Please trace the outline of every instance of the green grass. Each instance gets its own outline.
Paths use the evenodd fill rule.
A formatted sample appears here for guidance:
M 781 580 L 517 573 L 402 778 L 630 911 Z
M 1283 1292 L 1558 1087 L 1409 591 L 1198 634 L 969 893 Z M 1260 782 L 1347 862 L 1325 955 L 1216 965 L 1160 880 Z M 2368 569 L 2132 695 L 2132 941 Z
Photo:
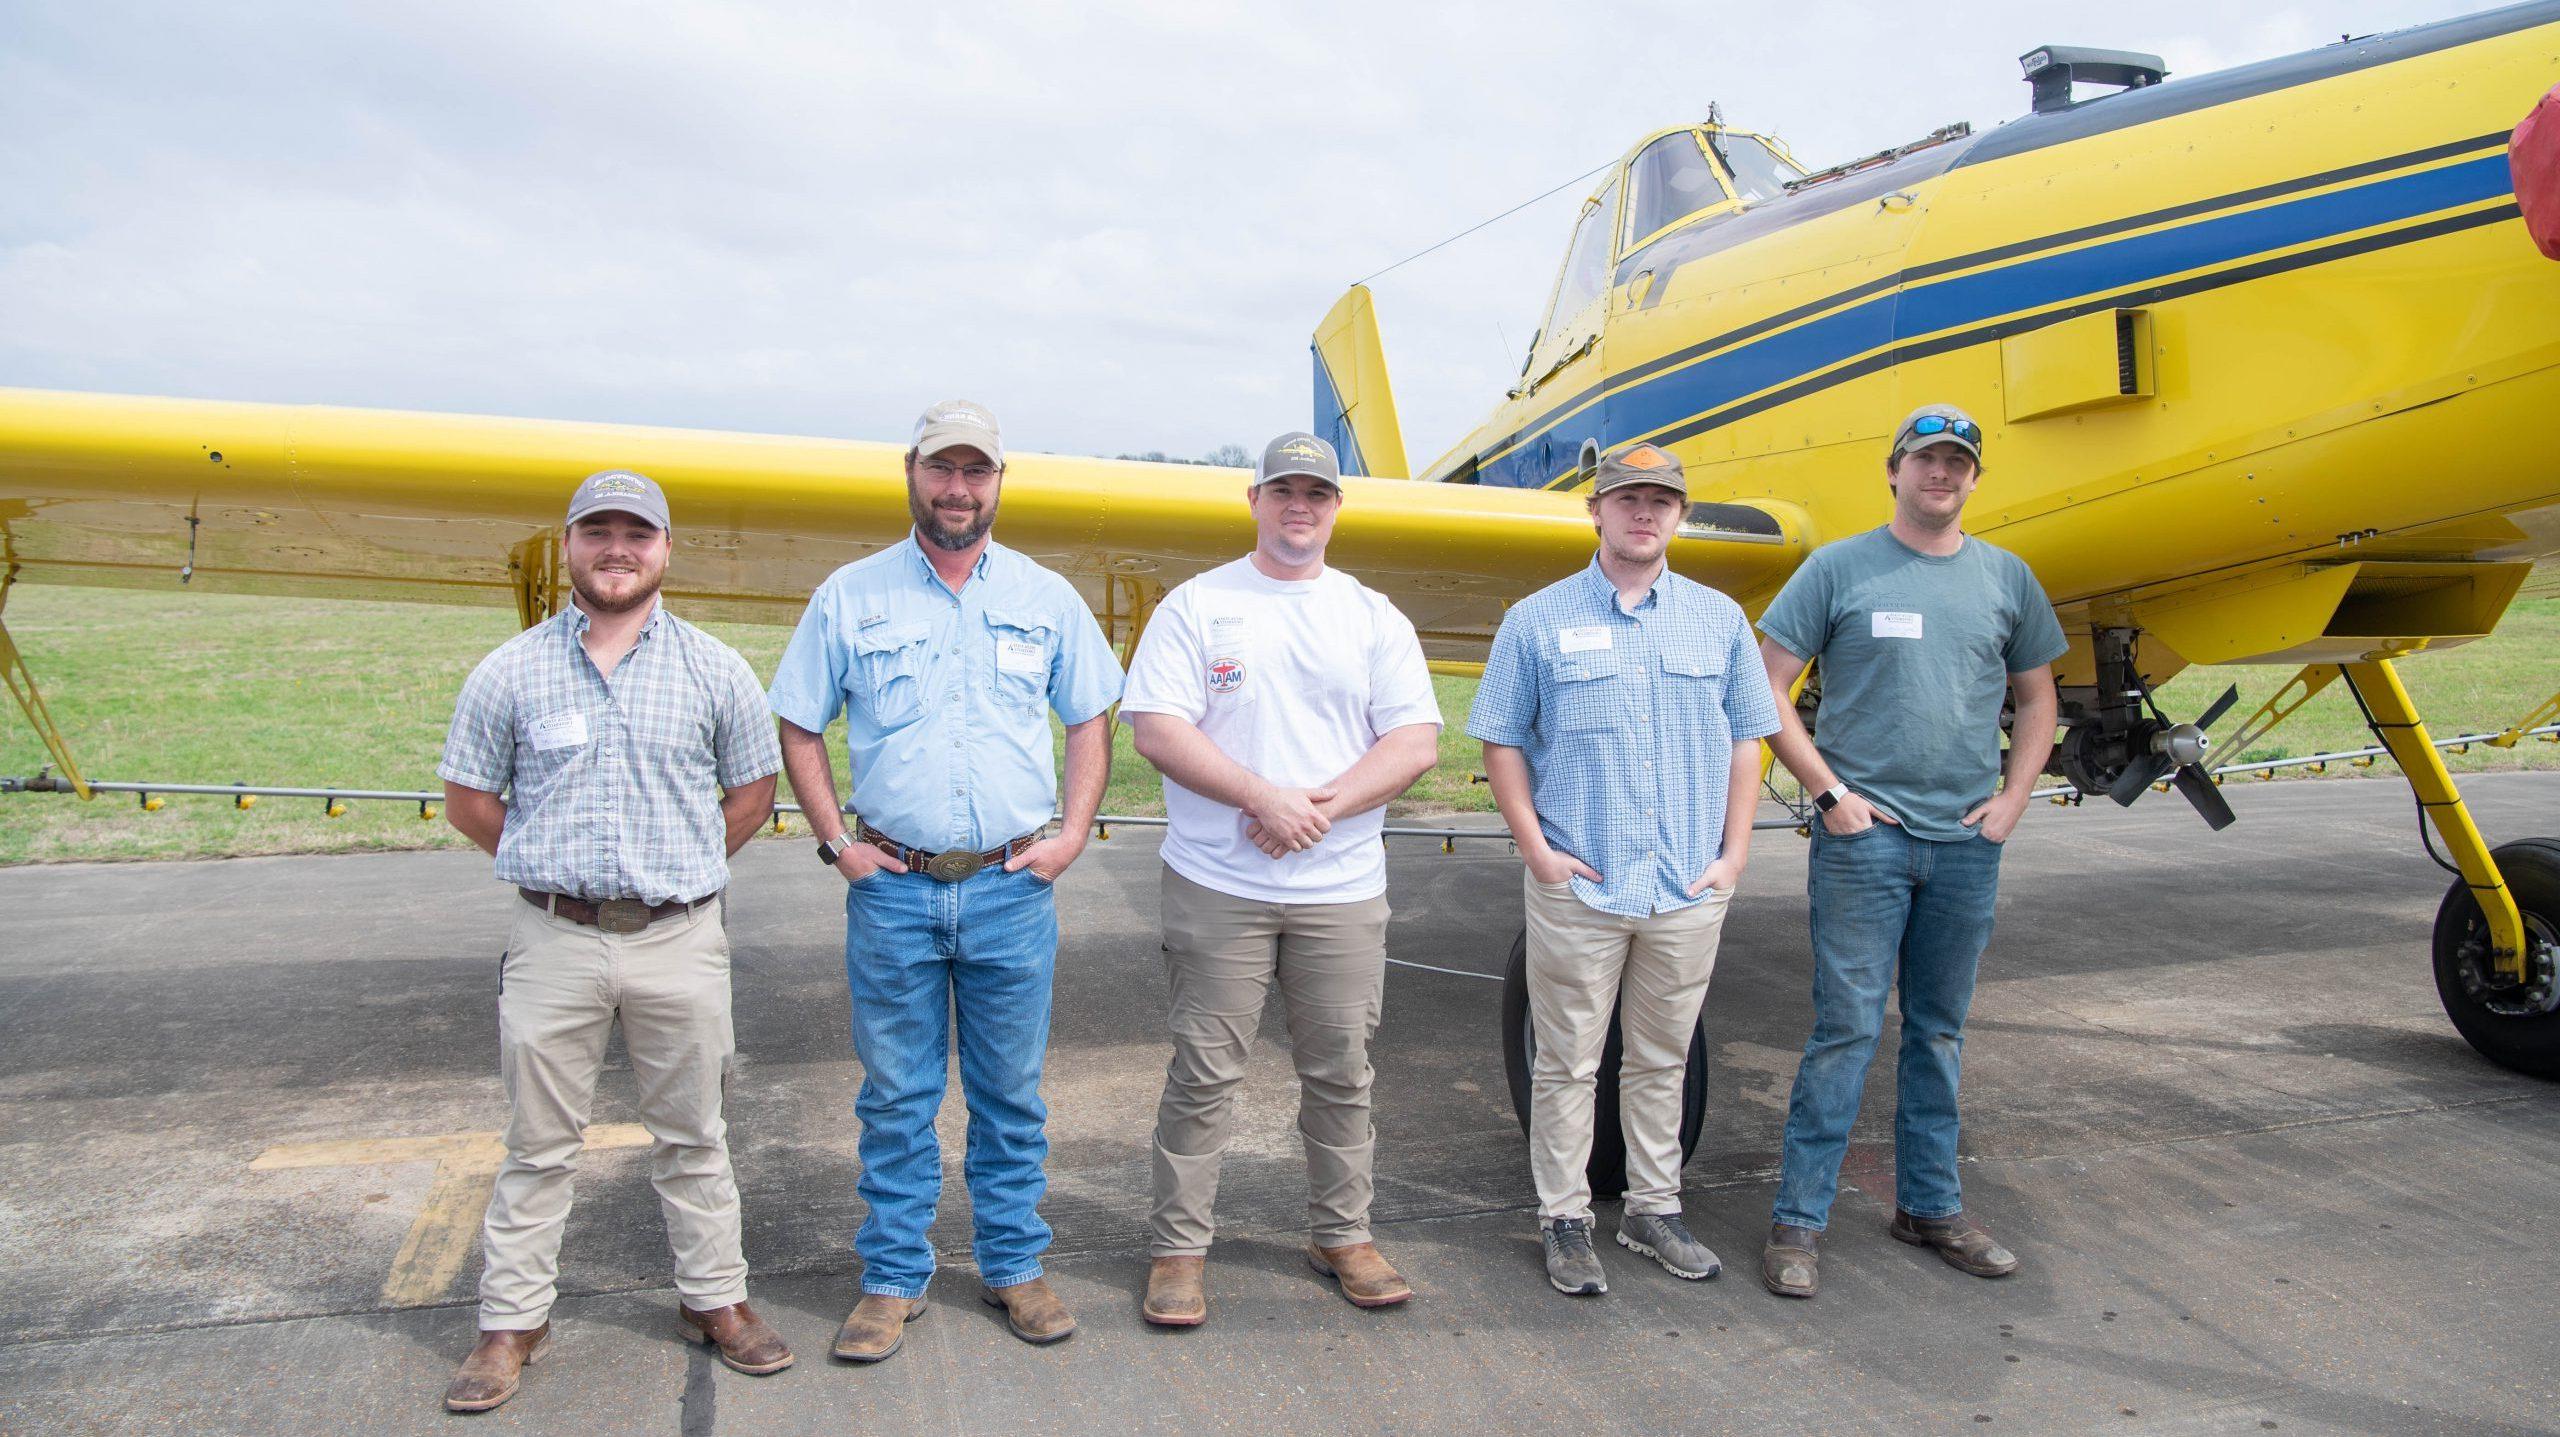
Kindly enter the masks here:
M 100 779 L 429 790 L 454 692 L 473 663 L 513 631 L 511 612 L 425 605 L 320 601 L 21 585 L 10 596 L 5 616 L 86 773 Z M 319 800 L 263 800 L 245 813 L 219 797 L 172 797 L 160 813 L 142 813 L 132 796 L 0 795 L 0 863 L 463 846 L 443 821 L 421 822 L 414 806 L 357 802 L 343 818 L 324 818 Z M 2550 693 L 2560 641 L 2560 601 L 2522 602 L 2493 639 L 2407 664 L 2403 673 L 2439 733 L 2504 725 Z M 1490 791 L 1469 780 L 1480 764 L 1476 745 L 1459 734 L 1474 682 L 1444 677 L 1436 682 L 1446 718 L 1441 762 L 1392 811 L 1399 815 L 1491 810 Z M 2274 737 L 2284 755 L 2357 747 L 2366 740 L 2351 702 L 2337 689 L 2318 698 Z M 2193 714 L 2228 682 L 2241 684 L 2244 704 L 2219 728 L 2233 725 L 2291 671 L 2237 666 L 2182 674 L 2162 695 L 2173 716 Z M 1158 781 L 1130 749 L 1123 727 L 1106 812 L 1160 814 Z M 2457 770 L 2560 766 L 2560 745 L 2529 742 L 2509 752 L 2479 747 L 2451 762 Z M 769 676 L 788 634 L 779 626 L 706 625 Z M 46 757 L 15 711 L 0 713 L 0 774 L 31 775 Z

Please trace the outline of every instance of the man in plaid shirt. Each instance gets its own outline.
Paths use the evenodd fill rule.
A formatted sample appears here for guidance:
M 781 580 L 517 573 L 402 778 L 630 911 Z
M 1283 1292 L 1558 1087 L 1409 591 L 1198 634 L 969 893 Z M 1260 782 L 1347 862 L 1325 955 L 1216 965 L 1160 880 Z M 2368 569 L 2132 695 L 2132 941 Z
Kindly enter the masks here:
M 1777 708 L 1747 622 L 1733 599 L 1668 571 L 1665 554 L 1688 497 L 1679 460 L 1653 444 L 1636 442 L 1601 458 L 1588 502 L 1600 543 L 1592 566 L 1515 604 L 1498 628 L 1467 729 L 1484 743 L 1486 776 L 1524 860 L 1529 1002 L 1536 1045 L 1531 1086 L 1531 1154 L 1551 1284 L 1569 1296 L 1606 1293 L 1606 1277 L 1593 1246 L 1588 1165 L 1594 1130 L 1596 1072 L 1614 1010 L 1622 1027 L 1620 1106 L 1628 1180 L 1618 1242 L 1687 1280 L 1715 1277 L 1720 1261 L 1682 1225 L 1679 1198 L 1679 1113 L 1687 1050 L 1708 986 L 1728 902 L 1745 864 L 1761 763 L 1759 739 L 1778 728 Z
M 730 1368 L 759 1376 L 791 1365 L 793 1354 L 747 1303 L 738 1198 L 721 1104 L 732 1055 L 730 960 L 721 901 L 731 856 L 770 812 L 781 755 L 757 679 L 735 650 L 666 612 L 657 597 L 671 548 L 667 500 L 653 480 L 621 470 L 586 478 L 571 499 L 562 544 L 574 602 L 486 657 L 463 685 L 440 766 L 451 822 L 488 853 L 521 898 L 500 973 L 500 1058 L 510 1108 L 504 1158 L 485 1217 L 479 1341 L 446 1390 L 445 1405 L 456 1412 L 493 1409 L 516 1392 L 521 1368 L 545 1351 L 571 1183 L 611 1027 L 619 1017 L 653 1149 L 651 1170 L 675 1255 L 681 1333 L 715 1347 Z

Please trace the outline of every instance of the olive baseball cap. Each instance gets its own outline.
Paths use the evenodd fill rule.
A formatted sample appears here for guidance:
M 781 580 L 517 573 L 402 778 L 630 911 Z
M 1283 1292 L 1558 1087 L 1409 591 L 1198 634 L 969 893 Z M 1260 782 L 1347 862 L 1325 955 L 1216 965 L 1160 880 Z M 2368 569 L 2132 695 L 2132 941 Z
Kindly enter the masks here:
M 1678 459 L 1668 451 L 1649 442 L 1638 441 L 1614 447 L 1598 460 L 1591 492 L 1595 498 L 1614 489 L 1633 484 L 1651 484 L 1673 491 L 1684 500 L 1688 497 L 1683 469 Z
M 919 457 L 930 457 L 947 449 L 964 445 L 982 450 L 996 466 L 1005 463 L 1002 443 L 995 418 L 986 407 L 966 400 L 948 400 L 930 406 L 917 420 L 912 448 Z
M 1253 488 L 1272 480 L 1293 475 L 1301 475 L 1329 483 L 1340 490 L 1340 471 L 1337 457 L 1332 445 L 1307 432 L 1293 431 L 1275 438 L 1266 445 L 1255 465 Z
M 1915 409 L 1897 428 L 1887 463 L 1895 463 L 1906 453 L 1940 443 L 1952 444 L 1971 454 L 1978 468 L 1982 463 L 1980 426 L 1959 408 L 1944 404 L 1928 404 Z
M 598 512 L 624 512 L 646 520 L 662 530 L 671 529 L 667 500 L 655 481 L 633 471 L 616 469 L 597 472 L 583 480 L 573 494 L 564 523 L 565 529 Z

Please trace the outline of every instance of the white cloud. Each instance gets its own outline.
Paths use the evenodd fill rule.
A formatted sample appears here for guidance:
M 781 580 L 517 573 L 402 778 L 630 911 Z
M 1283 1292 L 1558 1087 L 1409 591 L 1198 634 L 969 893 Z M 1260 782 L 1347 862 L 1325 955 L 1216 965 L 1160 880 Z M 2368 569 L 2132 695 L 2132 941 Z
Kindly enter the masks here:
M 1646 130 L 1702 115 L 1710 99 L 1818 164 L 1912 137 L 1954 118 L 1986 125 L 2024 110 L 2014 56 L 2047 41 L 2155 49 L 2191 72 L 2474 7 L 2465 0 L 2341 0 L 2318 15 L 2166 0 L 2130 20 L 2120 5 L 2002 3 L 1914 9 L 1826 0 L 1792 6 L 1306 6 L 1149 0 L 1082 6 L 691 5 L 159 6 L 20 2 L 1 67 L 0 383 L 895 437 L 927 399 L 965 393 L 993 403 L 1026 449 L 1199 451 L 1308 422 L 1307 332 L 1346 283 L 1618 153 Z M 1382 320 L 1415 458 L 1435 455 L 1499 395 L 1536 323 L 1578 194 L 1567 192 L 1378 283 Z

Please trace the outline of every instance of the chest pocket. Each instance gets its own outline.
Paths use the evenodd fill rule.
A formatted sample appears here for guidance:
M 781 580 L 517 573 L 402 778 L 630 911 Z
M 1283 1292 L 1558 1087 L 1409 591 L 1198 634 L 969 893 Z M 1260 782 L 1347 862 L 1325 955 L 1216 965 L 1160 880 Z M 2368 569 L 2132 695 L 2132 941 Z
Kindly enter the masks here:
M 892 626 L 879 626 L 857 633 L 853 638 L 855 694 L 874 724 L 881 729 L 893 729 L 915 721 L 924 710 L 928 625 L 916 623 Z
M 1033 707 L 1045 703 L 1053 661 L 1053 623 L 1048 616 L 1034 612 L 989 608 L 985 615 L 991 641 L 988 662 L 992 670 L 991 691 L 997 703 L 1010 707 Z M 1031 666 L 1027 651 L 1037 650 L 1036 672 Z
M 1552 671 L 1556 727 L 1560 734 L 1609 730 L 1619 723 L 1628 686 L 1619 676 L 1616 658 L 1604 653 L 1596 657 L 1559 658 Z
M 1708 653 L 1701 649 L 1683 651 L 1676 649 L 1663 654 L 1660 663 L 1665 685 L 1662 697 L 1671 709 L 1721 709 L 1727 678 L 1727 661 L 1725 655 Z

